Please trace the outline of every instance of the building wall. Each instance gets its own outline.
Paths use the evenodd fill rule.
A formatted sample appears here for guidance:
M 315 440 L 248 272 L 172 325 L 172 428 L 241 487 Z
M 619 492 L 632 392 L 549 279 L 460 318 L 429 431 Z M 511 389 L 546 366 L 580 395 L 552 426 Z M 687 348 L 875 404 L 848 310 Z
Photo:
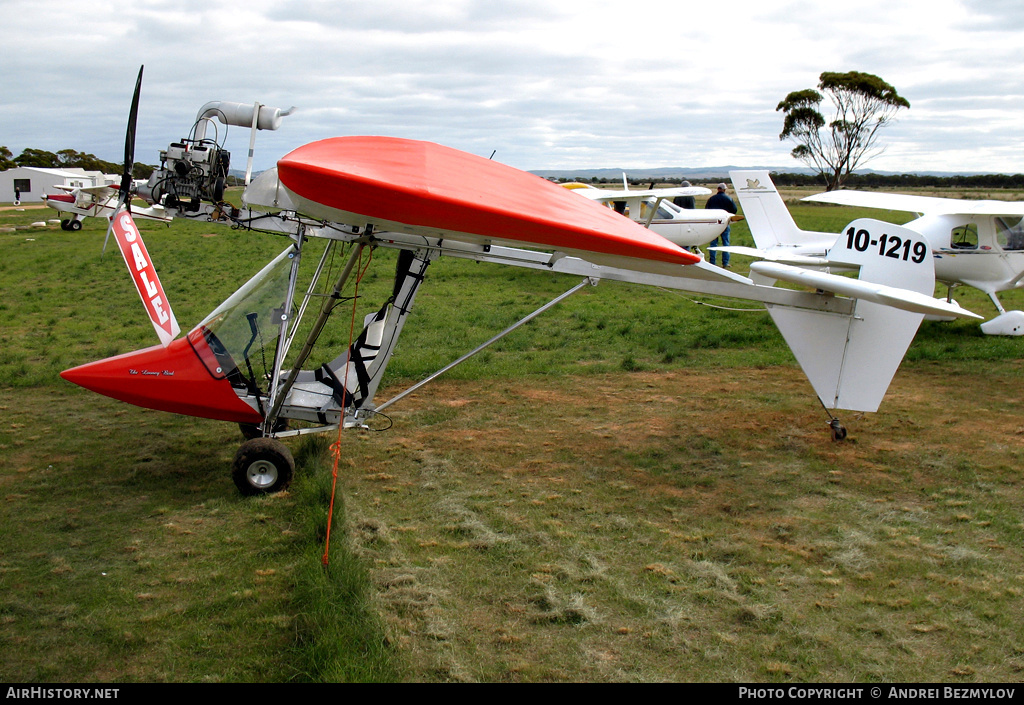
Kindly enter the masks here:
M 67 170 L 30 167 L 17 167 L 0 173 L 0 202 L 15 202 L 17 194 L 16 187 L 21 186 L 20 199 L 21 203 L 41 203 L 43 194 L 58 193 L 57 185 L 78 186 L 92 186 L 102 182 L 102 175 L 97 172 L 86 172 L 82 170 Z

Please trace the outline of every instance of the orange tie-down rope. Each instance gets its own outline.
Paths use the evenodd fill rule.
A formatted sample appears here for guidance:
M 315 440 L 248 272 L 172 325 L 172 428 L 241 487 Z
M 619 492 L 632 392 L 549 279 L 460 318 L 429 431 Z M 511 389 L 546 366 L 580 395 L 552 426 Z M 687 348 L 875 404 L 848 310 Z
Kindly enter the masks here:
M 350 365 L 346 363 L 346 369 L 343 381 L 343 388 L 337 439 L 330 447 L 333 456 L 332 489 L 327 520 L 325 543 L 325 548 L 322 560 L 324 566 L 329 565 L 329 549 L 338 474 L 338 468 L 341 455 L 342 441 L 342 435 L 345 415 L 347 387 Z M 357 311 L 359 284 L 369 267 L 372 260 L 373 249 L 371 247 L 369 257 L 364 268 L 362 264 L 362 248 L 359 254 L 358 275 L 356 279 L 352 301 L 352 309 L 348 350 L 351 359 Z

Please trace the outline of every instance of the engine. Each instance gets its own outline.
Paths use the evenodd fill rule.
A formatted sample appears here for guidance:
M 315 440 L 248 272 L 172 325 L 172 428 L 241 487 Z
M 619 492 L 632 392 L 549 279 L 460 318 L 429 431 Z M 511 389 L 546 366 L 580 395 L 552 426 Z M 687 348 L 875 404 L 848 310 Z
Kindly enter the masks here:
M 211 141 L 184 140 L 172 144 L 160 153 L 161 165 L 151 176 L 147 184 L 139 189 L 139 195 L 153 203 L 160 203 L 167 208 L 175 208 L 186 211 L 196 211 L 202 201 L 217 203 L 222 202 L 230 165 L 230 153 Z
M 222 148 L 223 141 L 206 138 L 207 131 L 215 119 L 224 125 L 252 128 L 254 135 L 256 130 L 277 130 L 283 118 L 295 109 L 284 110 L 262 105 L 215 101 L 206 104 L 200 110 L 189 137 L 174 143 L 160 153 L 161 166 L 155 170 L 146 184 L 138 188 L 138 195 L 153 204 L 161 204 L 166 208 L 191 213 L 199 211 L 203 202 L 220 204 L 223 200 L 230 164 L 230 153 Z M 252 151 L 250 143 L 249 165 L 251 169 Z

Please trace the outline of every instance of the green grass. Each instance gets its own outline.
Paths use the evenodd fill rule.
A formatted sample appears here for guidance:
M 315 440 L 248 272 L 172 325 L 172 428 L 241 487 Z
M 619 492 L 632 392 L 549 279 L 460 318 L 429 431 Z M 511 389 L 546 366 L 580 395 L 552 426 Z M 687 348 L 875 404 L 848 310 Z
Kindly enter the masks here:
M 333 463 L 324 437 L 290 441 L 299 469 L 290 492 L 262 500 L 238 497 L 226 469 L 241 439 L 235 426 L 144 411 L 90 394 L 58 379 L 61 369 L 156 343 L 116 251 L 99 258 L 104 224 L 91 218 L 80 233 L 20 230 L 0 233 L 0 527 L 0 678 L 9 682 L 506 681 L 969 681 L 1018 680 L 1024 666 L 1024 526 L 1021 521 L 1020 339 L 985 338 L 973 323 L 924 324 L 879 414 L 850 417 L 851 441 L 837 446 L 827 439 L 824 414 L 765 313 L 698 306 L 695 297 L 608 282 L 585 290 L 389 411 L 396 425 L 387 433 L 345 434 L 329 567 L 321 565 Z M 385 382 L 380 399 L 439 368 L 576 283 L 575 278 L 442 260 L 432 265 Z M 172 227 L 141 224 L 178 320 L 188 330 L 285 245 L 281 239 L 182 222 Z M 361 289 L 360 317 L 386 297 L 393 254 L 380 251 Z M 803 205 L 792 208 L 802 228 L 837 231 L 861 212 Z M 325 336 L 343 346 L 350 312 L 340 310 Z M 40 212 L 0 213 L 0 227 L 39 220 Z M 964 306 L 989 314 L 985 299 L 965 289 L 957 293 Z M 747 309 L 744 303 L 700 297 L 702 303 Z M 1008 308 L 1024 308 L 1016 291 L 1004 297 Z M 753 244 L 739 223 L 733 243 Z M 317 364 L 337 354 L 325 349 L 310 361 Z

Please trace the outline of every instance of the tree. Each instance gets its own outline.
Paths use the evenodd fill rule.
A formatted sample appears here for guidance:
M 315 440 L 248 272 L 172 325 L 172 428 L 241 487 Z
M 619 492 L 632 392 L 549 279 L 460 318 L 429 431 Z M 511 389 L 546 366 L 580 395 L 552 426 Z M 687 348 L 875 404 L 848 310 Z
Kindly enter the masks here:
M 30 148 L 26 148 L 14 161 L 20 166 L 48 168 L 59 168 L 60 164 L 57 155 L 44 150 Z
M 80 168 L 89 171 L 98 171 L 103 173 L 114 174 L 120 173 L 124 168 L 116 164 L 99 159 L 95 155 L 81 152 L 71 149 L 64 149 L 57 152 L 56 155 L 62 168 Z
M 820 75 L 818 88 L 829 96 L 835 109 L 835 117 L 828 123 L 818 109 L 824 98 L 818 90 L 808 89 L 791 92 L 775 109 L 784 112 L 785 118 L 780 140 L 792 139 L 798 143 L 791 155 L 818 171 L 830 191 L 839 188 L 853 171 L 884 150 L 876 144 L 879 131 L 893 120 L 899 109 L 911 107 L 909 102 L 897 93 L 893 87 L 877 76 L 856 71 L 844 73 L 825 72 Z
M 15 167 L 18 165 L 12 160 L 13 154 L 7 146 L 0 146 L 0 171 L 4 171 Z

